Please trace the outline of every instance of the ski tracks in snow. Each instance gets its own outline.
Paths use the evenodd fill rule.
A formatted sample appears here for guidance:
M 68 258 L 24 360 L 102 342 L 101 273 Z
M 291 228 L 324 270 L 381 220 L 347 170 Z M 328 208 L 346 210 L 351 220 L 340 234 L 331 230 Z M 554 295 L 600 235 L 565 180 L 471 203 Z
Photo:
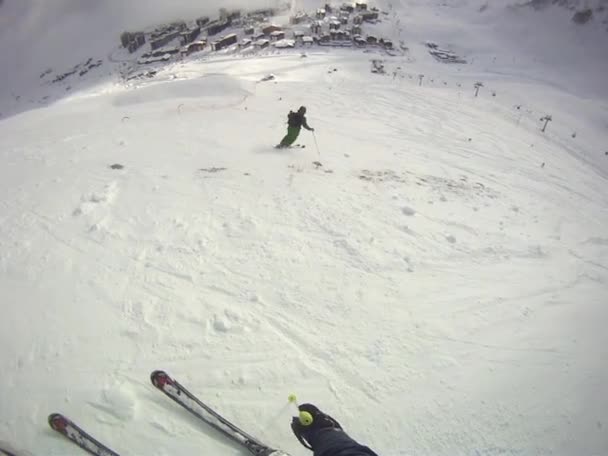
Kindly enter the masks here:
M 117 435 L 133 454 L 145 454 L 152 447 L 171 453 L 167 436 L 184 437 L 207 452 L 218 451 L 194 426 L 182 426 L 165 417 L 166 407 L 154 402 L 146 377 L 155 368 L 176 368 L 193 389 L 204 394 L 248 429 L 263 436 L 269 433 L 259 411 L 273 417 L 287 395 L 295 391 L 302 401 L 320 402 L 357 434 L 386 453 L 400 446 L 445 453 L 456 448 L 522 447 L 545 438 L 546 425 L 522 430 L 519 423 L 561 423 L 585 418 L 566 401 L 555 406 L 555 397 L 575 397 L 582 385 L 603 384 L 587 354 L 593 351 L 607 281 L 606 201 L 596 180 L 589 183 L 587 166 L 480 101 L 455 97 L 455 93 L 368 80 L 349 71 L 350 60 L 327 61 L 340 65 L 340 79 L 333 83 L 321 65 L 303 66 L 297 57 L 297 86 L 307 100 L 287 96 L 294 93 L 294 83 L 287 78 L 272 87 L 260 85 L 246 101 L 247 109 L 226 102 L 241 99 L 242 89 L 229 78 L 233 92 L 221 101 L 223 112 L 203 108 L 175 113 L 175 93 L 155 87 L 155 100 L 148 104 L 134 94 L 111 106 L 79 104 L 82 113 L 57 105 L 57 116 L 26 113 L 24 124 L 36 132 L 36 142 L 24 147 L 22 128 L 10 131 L 15 119 L 3 121 L 2 149 L 8 151 L 0 217 L 0 271 L 8 305 L 19 305 L 19 312 L 8 313 L 1 328 L 15 351 L 0 399 L 20 424 L 0 423 L 0 429 L 18 429 L 22 440 L 38 441 L 39 452 L 46 451 L 48 439 L 29 426 L 50 409 L 90 413 L 99 424 L 99 438 Z M 275 126 L 288 106 L 308 103 L 324 166 L 332 174 L 312 166 L 317 159 L 311 137 L 300 138 L 307 149 L 269 154 L 251 153 L 280 131 Z M 25 385 L 35 393 L 18 404 L 9 396 Z M 278 446 L 291 448 L 289 435 L 277 434 Z M 276 59 L 288 76 L 288 58 Z M 558 393 L 547 386 L 555 379 L 563 390 Z M 580 321 L 588 331 L 583 334 L 571 323 Z M 192 96 L 188 83 L 176 89 Z M 121 162 L 123 169 L 108 169 L 108 164 Z M 69 142 L 62 121 L 70 125 Z M 72 130 L 89 132 L 79 137 Z

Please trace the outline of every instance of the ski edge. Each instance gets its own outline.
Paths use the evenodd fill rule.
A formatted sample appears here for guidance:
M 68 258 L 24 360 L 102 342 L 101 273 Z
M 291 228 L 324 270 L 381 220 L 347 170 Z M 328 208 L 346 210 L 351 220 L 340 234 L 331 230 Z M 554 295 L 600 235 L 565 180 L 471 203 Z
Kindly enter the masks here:
M 278 451 L 268 446 L 239 428 L 203 402 L 195 395 L 187 389 L 165 371 L 161 370 L 156 370 L 151 373 L 150 378 L 152 384 L 164 394 L 194 416 L 226 437 L 240 446 L 245 448 L 256 456 L 267 456 Z M 178 390 L 178 395 L 183 394 L 196 404 L 199 407 L 220 423 L 219 425 L 203 415 L 203 413 L 193 409 L 163 388 L 168 385 Z
M 95 456 L 120 456 L 119 454 L 111 449 L 106 445 L 99 441 L 64 415 L 60 413 L 51 413 L 48 417 L 47 421 L 52 430 L 56 432 L 72 443 L 86 452 Z M 75 433 L 80 437 L 80 441 L 72 434 L 70 433 L 68 428 L 72 428 Z M 87 447 L 84 441 L 89 443 L 97 449 Z

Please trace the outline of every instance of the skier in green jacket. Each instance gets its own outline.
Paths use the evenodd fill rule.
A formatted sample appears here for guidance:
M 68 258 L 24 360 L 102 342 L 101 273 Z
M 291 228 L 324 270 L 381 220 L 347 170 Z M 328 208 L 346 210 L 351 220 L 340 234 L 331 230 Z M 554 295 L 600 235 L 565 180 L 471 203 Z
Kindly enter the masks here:
M 290 111 L 288 115 L 288 130 L 286 136 L 281 140 L 280 144 L 275 147 L 279 148 L 283 148 L 291 146 L 295 141 L 299 135 L 302 126 L 306 129 L 314 132 L 314 128 L 311 128 L 308 124 L 305 116 L 306 112 L 306 107 L 302 106 L 296 112 Z

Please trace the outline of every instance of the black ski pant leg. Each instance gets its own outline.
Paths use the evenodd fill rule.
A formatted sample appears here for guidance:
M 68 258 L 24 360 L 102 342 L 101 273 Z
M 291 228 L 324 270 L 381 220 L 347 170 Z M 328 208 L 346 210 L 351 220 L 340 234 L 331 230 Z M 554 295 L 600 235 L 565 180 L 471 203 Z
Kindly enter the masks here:
M 378 456 L 376 453 L 366 446 L 360 444 L 350 437 L 344 431 L 335 429 L 322 429 L 310 436 L 310 443 L 314 450 L 314 456 Z

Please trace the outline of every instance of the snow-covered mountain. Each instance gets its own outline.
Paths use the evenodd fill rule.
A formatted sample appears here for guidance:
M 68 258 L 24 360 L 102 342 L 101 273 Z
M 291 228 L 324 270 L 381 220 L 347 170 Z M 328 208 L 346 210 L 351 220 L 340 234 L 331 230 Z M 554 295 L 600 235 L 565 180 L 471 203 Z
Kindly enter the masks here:
M 338 419 L 351 435 L 384 455 L 606 455 L 608 337 L 603 327 L 608 315 L 608 109 L 606 33 L 598 3 L 580 4 L 594 9 L 594 18 L 585 24 L 572 22 L 573 11 L 555 3 L 540 9 L 507 1 L 377 1 L 381 21 L 365 24 L 364 33 L 393 40 L 395 49 L 314 47 L 277 50 L 203 52 L 157 65 L 154 77 L 127 81 L 146 47 L 131 55 L 119 47 L 120 32 L 217 11 L 217 4 L 200 11 L 194 2 L 157 2 L 131 9 L 136 2 L 3 2 L 0 6 L 1 95 L 0 146 L 0 355 L 5 372 L 0 390 L 0 440 L 37 455 L 77 455 L 81 451 L 47 429 L 46 416 L 62 411 L 122 454 L 173 455 L 243 453 L 178 409 L 149 385 L 149 372 L 162 367 L 249 432 L 295 456 L 308 454 L 290 434 L 288 393 L 318 404 Z M 284 136 L 286 113 L 305 104 L 314 134 L 303 130 L 298 141 L 304 148 L 277 150 L 272 147 Z M 286 26 L 291 15 L 323 6 L 313 0 L 300 0 L 285 6 L 271 22 Z M 442 55 L 467 63 L 443 63 Z M 78 65 L 76 73 L 52 82 Z
M 489 2 L 482 0 L 450 0 L 431 5 L 425 0 L 380 0 L 375 3 L 393 19 L 379 27 L 388 38 L 405 42 L 410 52 L 410 62 L 427 56 L 426 41 L 437 41 L 467 56 L 470 68 L 481 72 L 515 73 L 519 77 L 542 79 L 567 91 L 590 97 L 603 97 L 608 90 L 605 75 L 608 71 L 608 52 L 606 44 L 607 14 L 606 0 L 516 2 L 512 0 Z M 146 2 L 109 0 L 90 3 L 71 0 L 50 3 L 33 0 L 5 3 L 0 11 L 0 52 L 9 69 L 0 75 L 0 116 L 4 117 L 23 110 L 39 107 L 80 89 L 107 83 L 122 83 L 120 75 L 128 61 L 136 59 L 137 55 L 116 56 L 120 46 L 119 36 L 122 31 L 144 29 L 175 20 L 192 20 L 200 16 L 216 14 L 220 6 L 228 8 L 243 6 L 238 1 L 214 3 L 185 0 L 170 3 L 152 0 Z M 65 80 L 60 90 L 49 86 L 49 80 L 80 68 L 89 60 L 103 63 L 90 76 Z M 289 8 L 293 12 L 300 11 L 313 12 L 321 5 L 315 0 L 293 0 Z M 270 7 L 282 9 L 288 4 L 275 0 L 245 1 L 248 9 Z M 591 11 L 591 17 L 582 25 L 572 21 L 573 13 Z

